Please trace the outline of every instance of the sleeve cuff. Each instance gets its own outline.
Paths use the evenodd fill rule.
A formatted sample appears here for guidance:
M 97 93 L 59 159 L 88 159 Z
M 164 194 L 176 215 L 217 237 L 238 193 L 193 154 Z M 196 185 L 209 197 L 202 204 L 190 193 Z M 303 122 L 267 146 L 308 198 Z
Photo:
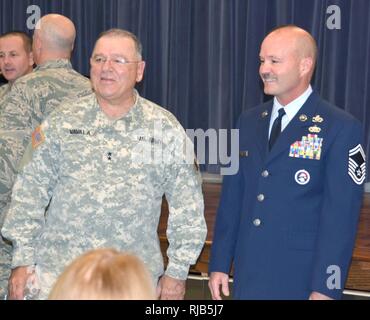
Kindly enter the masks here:
M 34 249 L 32 248 L 28 248 L 25 247 L 21 248 L 13 249 L 12 259 L 11 268 L 13 269 L 20 266 L 24 266 L 35 265 L 34 253 Z
M 187 279 L 190 267 L 190 265 L 185 265 L 181 264 L 171 261 L 169 261 L 167 268 L 164 274 L 173 278 L 181 280 L 185 280 Z

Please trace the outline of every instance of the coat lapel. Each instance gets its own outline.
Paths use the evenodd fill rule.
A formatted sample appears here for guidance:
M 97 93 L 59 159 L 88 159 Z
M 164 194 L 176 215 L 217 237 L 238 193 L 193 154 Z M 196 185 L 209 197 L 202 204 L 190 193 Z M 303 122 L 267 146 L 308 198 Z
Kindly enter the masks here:
M 273 101 L 270 101 L 270 102 L 266 104 L 265 108 L 261 109 L 261 113 L 258 115 L 258 119 L 256 136 L 256 140 L 258 148 L 260 152 L 261 158 L 264 162 L 269 151 L 268 148 L 268 138 L 269 126 L 272 110 L 273 105 Z
M 266 165 L 283 152 L 286 152 L 288 157 L 291 144 L 305 136 L 306 136 L 310 133 L 308 129 L 313 126 L 312 119 L 316 114 L 316 110 L 317 106 L 318 96 L 316 93 L 312 93 L 305 103 L 299 111 L 280 135 L 271 150 L 267 155 L 266 161 Z M 305 115 L 308 120 L 303 121 Z

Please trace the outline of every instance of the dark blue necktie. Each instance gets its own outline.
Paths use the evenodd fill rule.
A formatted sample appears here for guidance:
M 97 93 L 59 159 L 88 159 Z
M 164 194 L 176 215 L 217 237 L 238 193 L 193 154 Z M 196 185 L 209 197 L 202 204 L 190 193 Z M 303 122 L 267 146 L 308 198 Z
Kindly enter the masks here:
M 269 146 L 269 150 L 271 150 L 278 137 L 281 132 L 281 122 L 283 117 L 286 113 L 283 107 L 278 111 L 278 116 L 275 120 L 272 127 L 270 135 Z

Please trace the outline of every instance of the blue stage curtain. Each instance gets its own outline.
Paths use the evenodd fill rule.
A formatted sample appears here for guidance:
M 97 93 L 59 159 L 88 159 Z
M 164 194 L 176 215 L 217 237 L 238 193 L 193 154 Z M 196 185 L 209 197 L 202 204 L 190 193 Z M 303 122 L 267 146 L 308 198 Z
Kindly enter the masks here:
M 313 82 L 314 86 L 324 98 L 349 112 L 362 121 L 366 138 L 366 153 L 370 154 L 370 114 L 367 110 L 370 102 L 370 0 L 364 0 L 150 0 L 0 0 L 0 33 L 19 28 L 26 31 L 27 6 L 34 4 L 40 7 L 42 15 L 53 12 L 66 15 L 75 22 L 78 34 L 73 61 L 75 68 L 84 74 L 89 74 L 89 59 L 95 39 L 101 31 L 114 27 L 124 28 L 136 33 L 144 45 L 144 57 L 147 62 L 145 79 L 139 87 L 141 94 L 172 111 L 186 129 L 232 128 L 241 112 L 267 99 L 263 94 L 261 82 L 258 75 L 260 44 L 267 32 L 278 25 L 294 23 L 310 31 L 317 40 L 319 48 L 319 60 Z M 325 24 L 329 16 L 326 12 L 329 5 L 338 5 L 341 10 L 341 30 L 329 30 Z M 218 166 L 205 166 L 201 169 L 213 172 L 218 170 Z

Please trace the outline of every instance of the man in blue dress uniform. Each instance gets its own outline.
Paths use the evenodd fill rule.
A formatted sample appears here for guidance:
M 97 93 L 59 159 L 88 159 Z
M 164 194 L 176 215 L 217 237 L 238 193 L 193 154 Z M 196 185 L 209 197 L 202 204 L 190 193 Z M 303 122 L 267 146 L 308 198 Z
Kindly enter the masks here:
M 365 155 L 362 146 L 362 128 L 360 122 L 345 112 L 323 100 L 312 90 L 310 83 L 316 62 L 317 48 L 314 38 L 304 30 L 295 26 L 282 26 L 269 33 L 262 43 L 260 53 L 260 75 L 263 81 L 265 94 L 274 96 L 273 100 L 245 112 L 241 115 L 237 126 L 240 131 L 240 166 L 237 174 L 224 177 L 223 188 L 216 222 L 209 270 L 211 274 L 209 286 L 214 299 L 221 299 L 221 293 L 229 295 L 228 279 L 231 267 L 234 262 L 234 299 L 340 299 L 345 283 L 354 245 L 366 174 Z

